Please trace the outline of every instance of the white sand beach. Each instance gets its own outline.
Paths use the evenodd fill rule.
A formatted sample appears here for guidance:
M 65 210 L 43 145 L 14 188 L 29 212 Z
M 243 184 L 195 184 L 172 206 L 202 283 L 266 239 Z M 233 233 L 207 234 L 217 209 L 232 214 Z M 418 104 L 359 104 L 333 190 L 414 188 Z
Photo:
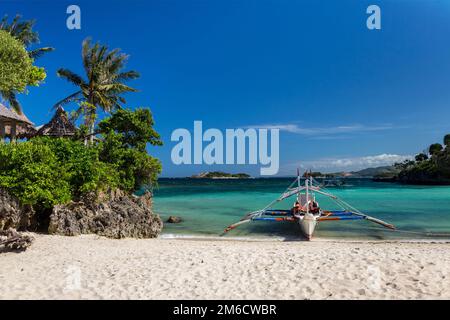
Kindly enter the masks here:
M 174 240 L 160 239 L 136 240 L 132 239 L 114 240 L 94 236 L 66 237 L 42 235 L 35 235 L 37 241 L 24 253 L 0 253 L 0 299 L 7 299 L 417 299 L 450 299 L 450 244 L 441 242 L 386 242 L 317 240 L 310 242 L 246 241 Z

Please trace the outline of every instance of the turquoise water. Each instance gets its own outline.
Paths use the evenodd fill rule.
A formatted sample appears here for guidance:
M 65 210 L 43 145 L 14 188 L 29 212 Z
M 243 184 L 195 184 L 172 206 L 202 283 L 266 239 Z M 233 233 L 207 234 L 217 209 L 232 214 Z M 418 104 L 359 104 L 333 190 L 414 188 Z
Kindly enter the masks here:
M 413 238 L 439 238 L 450 239 L 450 186 L 409 186 L 397 184 L 373 182 L 369 180 L 348 179 L 346 188 L 328 188 L 328 190 L 363 212 L 391 223 L 404 232 L 394 232 L 382 230 L 379 226 L 366 221 L 339 221 L 321 222 L 316 230 L 315 238 L 368 238 L 372 239 Z M 165 220 L 171 215 L 180 216 L 184 221 L 179 224 L 165 224 L 163 234 L 170 235 L 188 235 L 219 236 L 225 227 L 237 221 L 248 212 L 260 209 L 279 196 L 293 180 L 289 178 L 272 178 L 270 179 L 226 180 L 160 179 L 159 188 L 155 190 L 154 209 Z M 227 234 L 232 237 L 253 236 L 259 237 L 274 236 L 294 239 L 300 237 L 297 224 L 286 222 L 253 222 L 242 226 Z M 325 209 L 340 209 L 327 198 L 317 195 L 321 207 Z M 289 208 L 293 200 L 286 200 L 280 208 Z M 429 236 L 422 233 L 435 233 Z

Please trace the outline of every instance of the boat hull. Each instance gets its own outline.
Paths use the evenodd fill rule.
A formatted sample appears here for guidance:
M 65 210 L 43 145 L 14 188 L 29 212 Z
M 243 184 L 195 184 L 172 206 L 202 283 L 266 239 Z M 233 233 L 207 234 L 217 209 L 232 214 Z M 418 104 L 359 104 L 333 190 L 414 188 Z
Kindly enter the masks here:
M 307 240 L 311 240 L 315 230 L 317 223 L 317 217 L 312 214 L 305 214 L 304 216 L 299 219 L 299 223 L 301 231 L 303 235 Z

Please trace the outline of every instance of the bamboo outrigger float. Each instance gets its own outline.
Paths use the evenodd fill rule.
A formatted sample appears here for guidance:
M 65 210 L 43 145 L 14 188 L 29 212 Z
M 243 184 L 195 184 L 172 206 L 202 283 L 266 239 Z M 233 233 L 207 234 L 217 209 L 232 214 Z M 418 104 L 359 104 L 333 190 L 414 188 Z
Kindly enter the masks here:
M 380 225 L 391 230 L 395 230 L 395 226 L 373 217 L 366 215 L 342 200 L 336 196 L 324 191 L 320 184 L 310 176 L 305 178 L 304 184 L 302 185 L 299 171 L 297 171 L 297 178 L 278 198 L 260 210 L 252 212 L 243 217 L 239 222 L 231 225 L 225 229 L 224 234 L 243 224 L 253 221 L 263 221 L 280 222 L 284 221 L 295 222 L 299 224 L 301 232 L 306 239 L 311 240 L 318 222 L 325 221 L 352 220 L 366 220 Z M 319 207 L 315 197 L 316 193 L 327 197 L 334 201 L 341 209 L 337 211 L 324 210 Z M 292 209 L 284 210 L 273 209 L 274 205 L 296 195 L 296 201 Z

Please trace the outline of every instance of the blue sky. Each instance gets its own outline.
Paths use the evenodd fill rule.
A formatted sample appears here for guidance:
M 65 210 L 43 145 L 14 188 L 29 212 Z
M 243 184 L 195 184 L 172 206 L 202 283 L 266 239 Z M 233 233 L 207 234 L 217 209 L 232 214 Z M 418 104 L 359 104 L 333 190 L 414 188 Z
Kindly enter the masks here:
M 28 95 L 19 96 L 25 112 L 34 123 L 41 124 L 49 120 L 54 103 L 73 92 L 75 88 L 56 76 L 56 70 L 62 66 L 82 74 L 80 55 L 81 41 L 88 36 L 113 48 L 118 47 L 130 55 L 128 68 L 141 72 L 141 78 L 129 83 L 141 91 L 126 96 L 130 108 L 141 106 L 150 107 L 156 120 L 156 128 L 162 135 L 165 145 L 158 148 L 149 147 L 149 152 L 163 161 L 163 176 L 184 176 L 208 170 L 244 171 L 258 176 L 259 166 L 223 166 L 173 165 L 170 158 L 171 149 L 176 144 L 170 141 L 170 134 L 177 128 L 192 129 L 194 120 L 203 120 L 203 127 L 221 129 L 254 126 L 276 126 L 280 128 L 280 175 L 294 175 L 296 166 L 326 171 L 341 171 L 388 163 L 423 150 L 431 143 L 442 140 L 443 135 L 450 132 L 450 5 L 448 1 L 409 0 L 373 1 L 227 0 L 94 1 L 8 1 L 0 0 L 0 13 L 12 16 L 19 12 L 26 19 L 36 18 L 42 46 L 53 46 L 57 50 L 38 60 L 37 64 L 47 69 L 48 77 L 42 87 L 30 89 Z M 66 7 L 71 4 L 80 5 L 82 13 L 82 29 L 73 31 L 66 29 Z M 366 9 L 372 3 L 381 7 L 382 29 L 371 31 L 366 28 Z

